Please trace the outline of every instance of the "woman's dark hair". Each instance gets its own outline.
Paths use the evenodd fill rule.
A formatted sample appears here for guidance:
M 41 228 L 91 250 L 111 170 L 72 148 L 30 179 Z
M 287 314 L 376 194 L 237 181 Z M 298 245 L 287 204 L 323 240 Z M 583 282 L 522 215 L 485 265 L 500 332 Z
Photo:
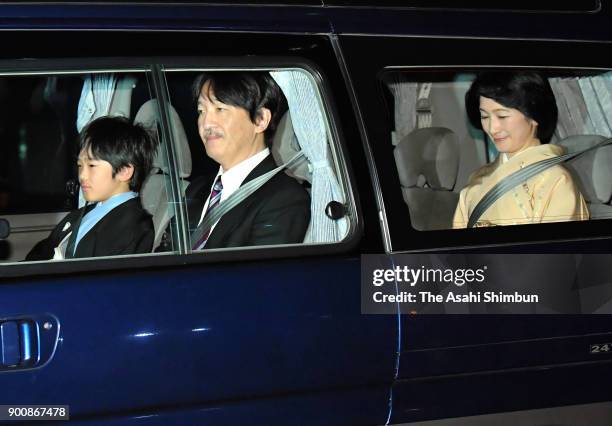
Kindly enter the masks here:
M 537 72 L 523 71 L 505 71 L 501 72 L 493 71 L 480 73 L 472 84 L 465 97 L 465 104 L 468 117 L 474 127 L 482 129 L 480 109 L 480 96 L 492 99 L 505 107 L 517 109 L 529 118 L 535 120 L 538 124 L 536 134 L 541 143 L 549 143 L 557 125 L 558 111 L 554 95 L 551 87 L 547 79 Z
M 196 79 L 193 86 L 193 97 L 197 100 L 205 83 L 209 81 L 209 89 L 213 92 L 216 99 L 225 104 L 245 109 L 248 113 L 252 123 L 256 123 L 260 109 L 265 107 L 271 111 L 271 120 L 263 135 L 267 146 L 271 145 L 278 123 L 288 108 L 286 99 L 282 91 L 268 72 L 263 71 L 257 72 L 227 71 L 225 72 L 213 72 L 200 74 Z
M 157 139 L 151 136 L 147 130 L 140 124 L 133 124 L 125 117 L 111 117 L 105 116 L 97 119 L 88 124 L 82 131 L 79 138 L 80 150 L 89 151 L 94 159 L 103 160 L 111 164 L 113 172 L 113 178 L 122 168 L 132 165 L 134 170 L 133 175 L 129 182 L 130 190 L 138 192 L 151 170 L 157 151 Z

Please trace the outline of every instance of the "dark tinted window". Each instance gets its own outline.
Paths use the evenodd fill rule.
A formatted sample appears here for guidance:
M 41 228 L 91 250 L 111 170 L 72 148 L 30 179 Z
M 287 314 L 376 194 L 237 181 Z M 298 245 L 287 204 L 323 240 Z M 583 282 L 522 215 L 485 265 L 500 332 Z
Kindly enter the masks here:
M 35 213 L 40 211 L 49 212 L 68 210 L 76 206 L 74 197 L 69 195 L 66 189 L 67 183 L 76 179 L 76 171 L 75 167 L 77 130 L 75 124 L 78 100 L 83 82 L 80 76 L 19 76 L 0 76 L 0 159 L 0 214 L 14 214 Z

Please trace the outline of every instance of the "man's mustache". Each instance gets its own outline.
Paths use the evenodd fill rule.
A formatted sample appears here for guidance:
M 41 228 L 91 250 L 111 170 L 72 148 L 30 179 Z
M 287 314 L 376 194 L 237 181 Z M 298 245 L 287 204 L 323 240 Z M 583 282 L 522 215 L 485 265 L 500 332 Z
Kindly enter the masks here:
M 212 136 L 217 137 L 222 137 L 223 135 L 222 133 L 213 129 L 205 129 L 204 131 L 203 138 L 206 139 Z

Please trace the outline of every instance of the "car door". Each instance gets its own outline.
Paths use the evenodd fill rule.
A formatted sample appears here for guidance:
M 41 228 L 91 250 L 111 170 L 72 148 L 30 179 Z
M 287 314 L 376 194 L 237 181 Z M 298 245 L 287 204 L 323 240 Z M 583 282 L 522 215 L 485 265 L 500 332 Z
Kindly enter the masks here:
M 602 305 L 608 299 L 603 277 L 589 287 L 579 278 L 600 270 L 605 277 L 610 256 L 603 254 L 585 254 L 598 251 L 606 253 L 611 237 L 605 221 L 513 227 L 466 230 L 445 229 L 423 230 L 411 224 L 411 213 L 399 182 L 403 179 L 393 155 L 395 141 L 392 134 L 401 124 L 393 113 L 394 97 L 389 82 L 433 83 L 432 100 L 446 72 L 473 74 L 484 68 L 543 65 L 561 68 L 561 58 L 573 58 L 576 70 L 587 64 L 601 71 L 609 70 L 610 64 L 603 54 L 604 45 L 563 42 L 492 40 L 434 37 L 372 37 L 347 35 L 339 37 L 362 111 L 380 177 L 390 241 L 388 247 L 394 267 L 457 268 L 489 266 L 490 274 L 513 285 L 525 284 L 536 275 L 527 273 L 536 270 L 546 278 L 534 283 L 531 290 L 567 295 L 570 302 L 552 315 L 450 315 L 444 310 L 401 309 L 401 353 L 398 379 L 394 386 L 393 422 L 402 422 L 603 400 L 610 398 L 609 390 L 595 382 L 606 371 L 610 355 L 593 356 L 591 345 L 609 341 L 612 329 L 608 315 L 558 315 L 580 312 L 580 303 L 589 297 L 583 291 L 599 292 Z M 452 95 L 445 103 L 433 105 L 433 126 L 451 127 L 464 122 L 456 117 L 463 112 L 444 115 L 452 103 L 462 104 L 462 97 Z M 424 215 L 432 215 L 443 206 L 432 203 Z M 572 384 L 564 387 L 563 396 L 553 390 L 562 383 Z M 474 312 L 461 308 L 452 308 L 455 314 Z M 461 161 L 471 152 L 461 149 Z M 418 123 L 415 110 L 412 123 Z
M 68 405 L 71 421 L 87 424 L 139 423 L 154 424 L 183 423 L 250 424 L 361 424 L 384 423 L 388 417 L 390 390 L 395 371 L 397 348 L 397 317 L 361 315 L 359 298 L 360 250 L 377 250 L 381 240 L 375 225 L 363 233 L 361 224 L 374 218 L 369 208 L 361 212 L 359 200 L 373 196 L 366 175 L 356 179 L 347 167 L 341 181 L 352 191 L 347 205 L 352 223 L 349 235 L 337 243 L 210 251 L 190 254 L 178 243 L 170 253 L 51 262 L 7 263 L 0 265 L 2 294 L 0 305 L 4 359 L 0 377 L 5 405 Z M 197 36 L 211 44 L 210 52 L 222 52 L 229 46 L 243 46 L 232 54 L 239 55 L 242 50 L 258 54 L 279 53 L 292 65 L 300 64 L 294 50 L 285 46 L 304 45 L 299 54 L 316 64 L 322 96 L 340 163 L 363 167 L 362 145 L 353 125 L 355 120 L 329 40 L 322 36 L 287 37 L 208 34 Z M 17 78 L 35 68 L 38 75 L 90 74 L 97 72 L 142 72 L 143 84 L 131 93 L 131 118 L 145 99 L 164 100 L 161 69 L 170 63 L 148 59 L 110 59 L 102 57 L 81 61 L 59 61 L 48 68 L 42 61 L 34 66 L 5 61 L 3 70 Z M 201 43 L 184 35 L 164 36 L 183 46 L 182 53 L 201 49 Z M 173 135 L 161 132 L 163 152 L 172 152 Z M 172 178 L 167 178 L 166 190 L 170 207 L 181 200 L 174 199 Z M 58 45 L 65 45 L 74 33 L 49 34 Z M 163 159 L 174 176 L 178 159 L 167 156 Z M 134 46 L 123 46 L 115 52 L 120 55 L 134 52 Z M 177 53 L 174 49 L 160 48 L 160 56 Z M 239 60 L 242 67 L 264 66 Z M 159 126 L 171 125 L 160 115 Z M 186 232 L 179 220 L 177 232 Z M 94 41 L 94 34 L 81 35 Z M 79 53 L 67 48 L 66 55 Z M 257 47 L 265 39 L 265 50 Z

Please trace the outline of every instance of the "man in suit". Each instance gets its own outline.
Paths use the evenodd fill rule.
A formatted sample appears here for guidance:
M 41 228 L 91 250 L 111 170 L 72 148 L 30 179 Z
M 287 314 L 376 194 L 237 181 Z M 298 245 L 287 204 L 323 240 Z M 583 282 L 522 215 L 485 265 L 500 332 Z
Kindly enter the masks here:
M 189 224 L 192 235 L 192 250 L 198 250 L 215 248 L 299 243 L 303 241 L 310 219 L 310 195 L 297 181 L 282 172 L 278 173 L 260 188 L 228 212 L 210 228 L 209 232 L 201 233 L 202 222 L 207 215 L 220 205 L 243 184 L 275 168 L 275 163 L 269 149 L 276 127 L 287 107 L 287 102 L 279 87 L 267 72 L 219 72 L 200 74 L 193 88 L 197 97 L 198 121 L 198 131 L 208 156 L 219 164 L 219 171 L 213 179 L 195 179 L 187 190 Z
M 88 125 L 80 134 L 80 149 L 78 161 L 79 180 L 84 197 L 88 204 L 81 209 L 71 212 L 61 221 L 47 238 L 37 243 L 27 256 L 26 260 L 64 259 L 120 255 L 151 252 L 154 238 L 154 229 L 151 216 L 142 208 L 138 192 L 151 169 L 157 148 L 157 143 L 142 126 L 133 124 L 123 117 L 101 117 Z

